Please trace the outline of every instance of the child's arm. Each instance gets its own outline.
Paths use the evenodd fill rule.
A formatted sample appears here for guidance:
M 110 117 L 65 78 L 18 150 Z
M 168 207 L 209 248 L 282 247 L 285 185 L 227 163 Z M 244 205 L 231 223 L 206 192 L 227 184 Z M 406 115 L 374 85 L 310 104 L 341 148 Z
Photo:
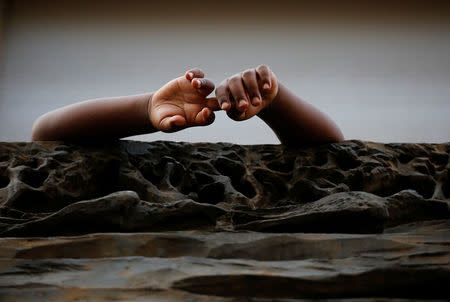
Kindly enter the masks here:
M 245 120 L 257 115 L 270 126 L 283 144 L 292 145 L 303 145 L 342 141 L 344 138 L 338 126 L 326 115 L 310 104 L 304 101 L 278 82 L 274 73 L 264 64 L 254 69 L 250 69 L 235 75 L 223 81 L 216 90 L 216 96 L 222 109 L 226 110 L 229 117 L 238 121 Z
M 219 109 L 215 98 L 206 98 L 214 89 L 214 84 L 209 80 L 205 79 L 202 71 L 198 69 L 188 70 L 185 76 L 174 79 L 154 93 L 130 96 L 91 100 L 71 105 L 49 112 L 38 118 L 33 125 L 32 140 L 79 140 L 94 139 L 99 140 L 117 138 L 159 131 L 172 132 L 193 126 L 202 126 L 211 124 L 214 120 L 213 110 Z

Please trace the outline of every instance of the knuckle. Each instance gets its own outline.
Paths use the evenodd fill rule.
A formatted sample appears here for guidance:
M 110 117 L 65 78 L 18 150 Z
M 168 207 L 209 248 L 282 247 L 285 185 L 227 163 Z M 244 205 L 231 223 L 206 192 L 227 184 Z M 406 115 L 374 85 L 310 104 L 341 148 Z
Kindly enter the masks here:
M 198 68 L 194 68 L 192 71 L 197 75 L 199 75 L 203 74 L 202 70 Z
M 252 77 L 254 73 L 254 69 L 248 69 L 242 72 L 242 77 L 244 78 L 248 78 Z
M 216 87 L 216 93 L 225 93 L 226 90 L 227 92 L 227 85 L 224 83 L 220 83 L 222 84 L 218 84 L 220 85 Z
M 234 75 L 229 78 L 229 82 L 232 84 L 235 84 L 241 81 L 241 76 L 239 75 Z
M 220 94 L 225 93 L 226 89 L 226 85 L 223 83 L 222 83 L 216 88 L 215 92 Z
M 269 67 L 267 65 L 263 64 L 261 65 L 259 65 L 257 69 L 261 72 L 267 73 L 269 69 Z

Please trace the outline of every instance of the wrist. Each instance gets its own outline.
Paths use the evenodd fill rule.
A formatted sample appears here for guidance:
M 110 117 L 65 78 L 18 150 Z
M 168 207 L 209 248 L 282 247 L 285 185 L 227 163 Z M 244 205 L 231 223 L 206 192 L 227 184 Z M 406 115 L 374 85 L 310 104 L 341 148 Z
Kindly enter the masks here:
M 158 130 L 153 123 L 151 118 L 152 104 L 153 98 L 155 94 L 156 93 L 152 92 L 145 95 L 145 99 L 144 99 L 142 112 L 145 112 L 145 117 L 146 123 L 150 131 L 153 132 Z
M 271 101 L 257 114 L 260 118 L 262 118 L 272 111 L 277 108 L 280 102 L 280 93 L 282 85 L 278 82 L 276 87 L 276 91 L 275 95 Z

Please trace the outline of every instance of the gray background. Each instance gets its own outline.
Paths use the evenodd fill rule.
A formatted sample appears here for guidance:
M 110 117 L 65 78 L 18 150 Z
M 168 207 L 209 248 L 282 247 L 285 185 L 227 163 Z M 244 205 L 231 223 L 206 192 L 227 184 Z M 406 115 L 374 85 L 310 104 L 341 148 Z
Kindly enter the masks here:
M 192 67 L 201 67 L 216 84 L 227 76 L 262 63 L 268 64 L 284 84 L 333 118 L 341 128 L 346 139 L 359 139 L 383 142 L 450 142 L 450 9 L 446 1 L 320 1 L 320 5 L 312 1 L 106 1 L 17 1 L 0 1 L 1 26 L 0 45 L 0 141 L 29 141 L 32 123 L 40 115 L 50 110 L 85 99 L 141 93 L 155 90 Z M 257 118 L 242 122 L 233 122 L 220 112 L 214 124 L 208 127 L 187 129 L 173 134 L 158 133 L 133 137 L 138 140 L 223 141 L 245 144 L 279 143 L 270 129 Z

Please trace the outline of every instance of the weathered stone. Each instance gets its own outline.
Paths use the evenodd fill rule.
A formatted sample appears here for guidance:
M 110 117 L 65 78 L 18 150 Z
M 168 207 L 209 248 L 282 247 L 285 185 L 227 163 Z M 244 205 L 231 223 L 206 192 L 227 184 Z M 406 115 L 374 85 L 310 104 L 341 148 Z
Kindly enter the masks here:
M 157 230 L 161 229 L 170 230 L 193 229 L 201 227 L 215 226 L 217 217 L 223 215 L 225 211 L 215 206 L 197 203 L 191 200 L 181 200 L 162 204 L 141 201 L 136 193 L 131 191 L 113 193 L 104 197 L 92 200 L 76 202 L 50 215 L 40 219 L 14 225 L 8 228 L 0 234 L 4 236 L 46 236 L 58 234 L 69 235 L 95 232 L 120 231 L 124 232 Z
M 13 289 L 32 287 L 37 293 L 46 292 L 50 289 L 64 293 L 64 288 L 73 290 L 79 294 L 87 291 L 105 298 L 117 289 L 127 290 L 132 298 L 138 298 L 141 291 L 150 296 L 156 292 L 178 295 L 176 289 L 196 294 L 229 297 L 254 297 L 299 299 L 303 298 L 364 297 L 427 298 L 448 299 L 447 282 L 450 276 L 449 251 L 448 247 L 450 223 L 446 220 L 405 225 L 382 235 L 334 235 L 292 234 L 288 235 L 241 233 L 216 233 L 192 232 L 137 234 L 100 234 L 72 237 L 26 240 L 17 238 L 1 240 L 2 245 L 0 265 L 0 294 L 21 296 L 27 295 Z M 432 237 L 441 241 L 427 241 Z
M 0 258 L 44 259 L 49 258 L 100 258 L 128 256 L 163 257 L 167 258 L 187 256 L 223 259 L 230 258 L 252 259 L 262 261 L 305 260 L 310 258 L 321 259 L 336 259 L 359 256 L 365 253 L 406 254 L 413 254 L 418 251 L 436 251 L 442 249 L 449 239 L 445 232 L 449 230 L 450 223 L 445 220 L 404 225 L 388 229 L 387 234 L 369 234 L 365 235 L 345 234 L 315 234 L 299 233 L 281 234 L 249 232 L 217 232 L 189 231 L 141 233 L 107 233 L 91 234 L 74 237 L 36 238 L 6 238 L 1 240 Z M 433 245 L 427 245 L 426 238 L 435 240 Z M 422 236 L 415 240 L 418 235 Z
M 23 143 L 0 143 L 0 291 L 0 301 L 309 301 L 317 299 L 335 301 L 380 301 L 449 300 L 447 285 L 450 276 L 450 165 L 449 160 L 450 144 L 384 144 L 356 141 L 300 148 L 270 145 L 244 146 L 225 144 L 116 141 L 118 142 L 79 145 L 59 142 Z
M 386 198 L 387 202 L 387 208 L 389 213 L 387 225 L 398 225 L 414 221 L 422 220 L 443 219 L 449 219 L 450 217 L 447 203 L 440 200 L 425 199 L 414 190 L 404 190 Z
M 356 192 L 346 192 L 333 194 L 311 203 L 291 207 L 281 214 L 270 214 L 262 215 L 257 219 L 245 224 L 239 224 L 235 226 L 236 229 L 245 230 L 276 232 L 299 232 L 332 233 L 373 233 L 382 232 L 385 223 L 389 216 L 384 199 L 370 193 Z

